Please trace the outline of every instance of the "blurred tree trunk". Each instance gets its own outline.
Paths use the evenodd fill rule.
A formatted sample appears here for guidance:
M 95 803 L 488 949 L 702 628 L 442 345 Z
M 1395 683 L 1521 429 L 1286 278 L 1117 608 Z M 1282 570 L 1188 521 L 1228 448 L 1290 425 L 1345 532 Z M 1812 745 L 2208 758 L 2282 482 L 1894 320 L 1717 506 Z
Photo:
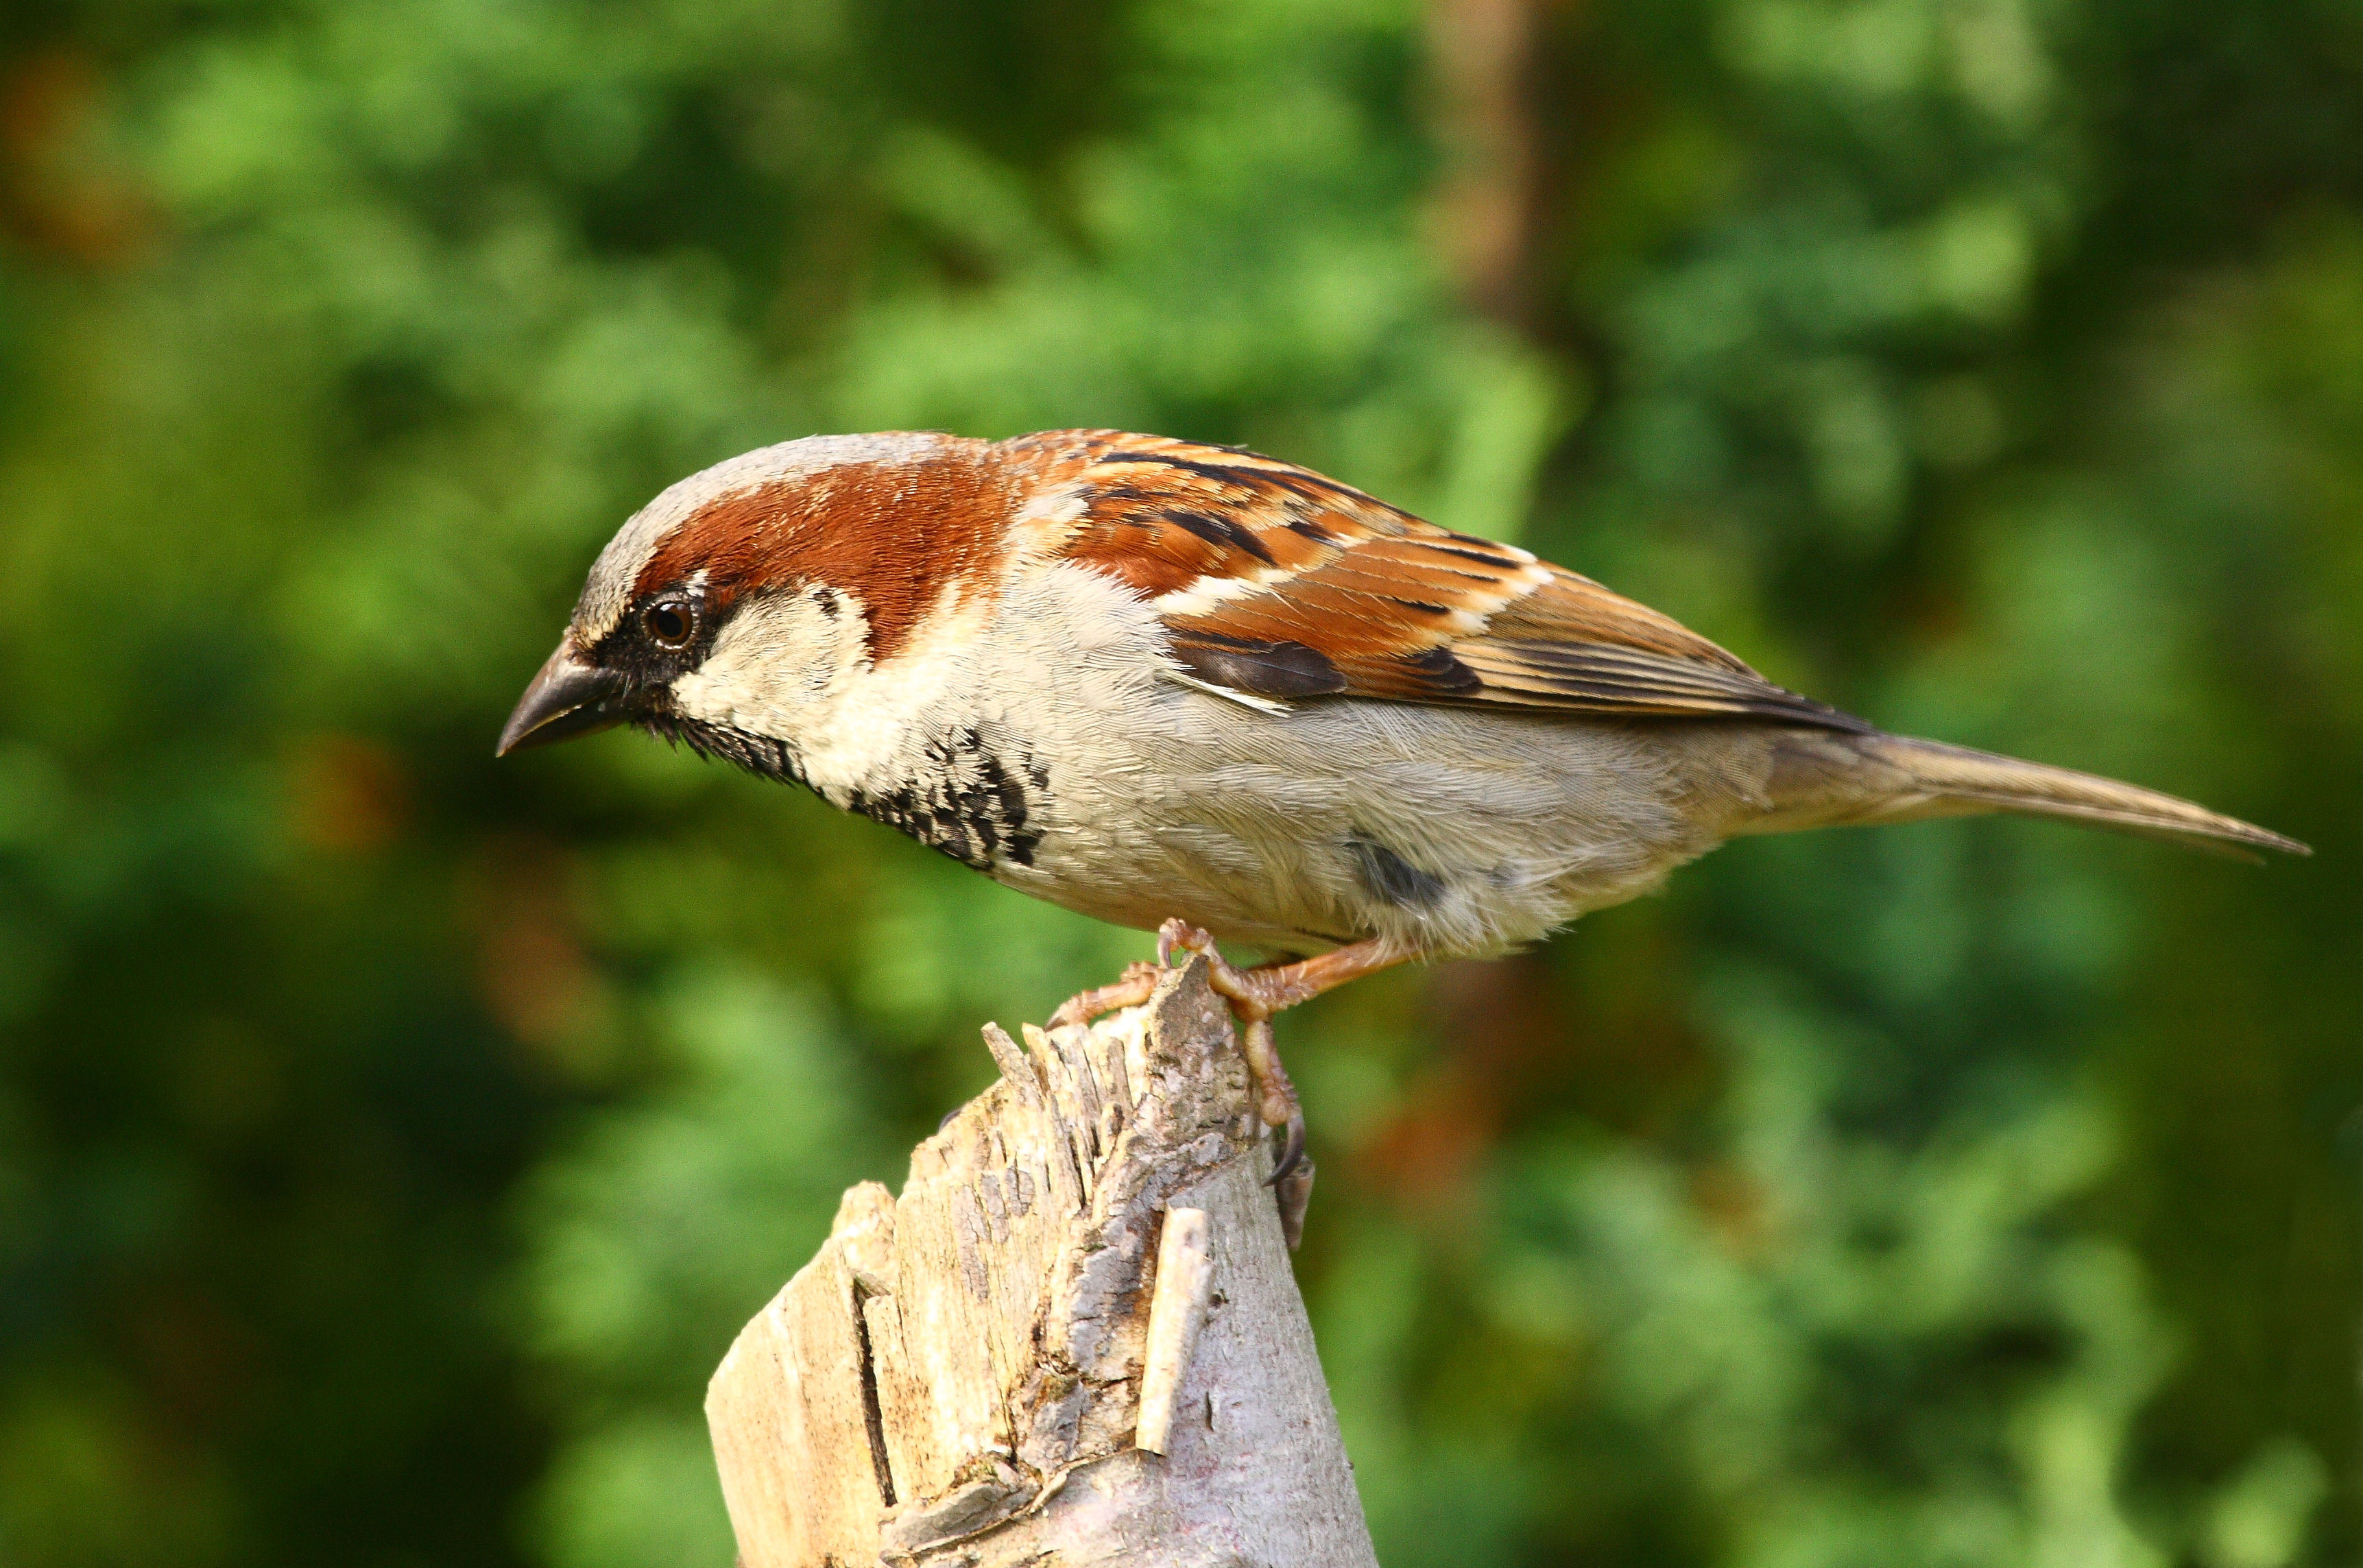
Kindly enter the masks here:
M 1492 319 L 1522 331 L 1533 327 L 1533 251 L 1537 241 L 1543 176 L 1541 143 L 1529 96 L 1538 27 L 1537 0 L 1431 0 L 1428 15 L 1429 53 L 1437 98 L 1437 129 L 1447 159 L 1445 178 L 1437 193 L 1437 235 L 1448 266 L 1474 305 Z
M 1148 1004 L 1085 1029 L 1026 1030 L 1027 1049 L 985 1027 L 1004 1077 L 915 1150 L 901 1198 L 871 1182 L 849 1189 L 823 1249 L 745 1330 L 712 1379 L 706 1413 L 744 1568 L 864 1562 L 1062 1563 L 1268 1562 L 1330 1568 L 1375 1562 L 1270 1189 L 1270 1156 L 1226 1013 L 1196 959 L 1166 977 Z

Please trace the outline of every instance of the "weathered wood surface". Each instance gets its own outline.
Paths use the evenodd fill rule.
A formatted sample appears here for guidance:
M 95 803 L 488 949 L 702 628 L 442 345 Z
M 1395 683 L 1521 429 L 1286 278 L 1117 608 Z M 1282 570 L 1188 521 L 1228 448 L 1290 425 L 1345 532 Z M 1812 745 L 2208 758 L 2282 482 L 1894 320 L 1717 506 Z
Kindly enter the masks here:
M 872 1182 L 849 1189 L 822 1250 L 742 1331 L 708 1388 L 708 1423 L 744 1568 L 816 1568 L 822 1564 L 1279 1564 L 1339 1568 L 1375 1562 L 1266 1177 L 1271 1162 L 1226 1010 L 1207 987 L 1203 958 L 1162 980 L 1151 1002 L 1091 1027 L 1027 1032 L 1026 1048 L 986 1027 L 1003 1077 L 917 1148 L 900 1198 Z M 1135 1445 L 1153 1316 L 1159 1345 L 1148 1436 L 1162 1454 Z M 1160 1285 L 1159 1251 L 1179 1261 Z

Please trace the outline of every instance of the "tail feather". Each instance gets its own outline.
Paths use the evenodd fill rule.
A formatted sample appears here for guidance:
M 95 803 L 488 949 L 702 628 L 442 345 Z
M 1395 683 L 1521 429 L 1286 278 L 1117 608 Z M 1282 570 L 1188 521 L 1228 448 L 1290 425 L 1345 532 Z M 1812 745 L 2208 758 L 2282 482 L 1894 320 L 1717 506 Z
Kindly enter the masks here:
M 1892 821 L 1994 811 L 2071 820 L 2174 840 L 2197 847 L 2252 846 L 2310 856 L 2310 847 L 2298 841 L 2175 797 L 2098 776 L 1936 742 L 1887 734 L 1849 738 L 1868 757 L 1900 770 L 1910 781 L 1905 788 L 1877 800 L 1855 821 Z

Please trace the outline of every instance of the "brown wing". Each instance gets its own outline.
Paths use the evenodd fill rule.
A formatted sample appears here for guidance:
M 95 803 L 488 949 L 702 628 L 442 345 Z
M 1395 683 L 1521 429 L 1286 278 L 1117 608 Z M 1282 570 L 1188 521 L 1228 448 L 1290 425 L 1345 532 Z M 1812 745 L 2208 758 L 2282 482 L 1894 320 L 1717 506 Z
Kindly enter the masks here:
M 1171 635 L 1171 653 L 1201 680 L 1280 700 L 1335 695 L 1626 715 L 1747 715 L 1848 731 L 1869 731 L 1863 722 L 1769 683 L 1739 659 L 1664 615 L 1516 547 L 1445 530 L 1322 476 L 1243 450 L 1110 432 L 1050 432 L 1008 444 L 1039 461 L 1054 514 L 1073 519 L 1061 554 L 1121 580 L 1154 605 Z

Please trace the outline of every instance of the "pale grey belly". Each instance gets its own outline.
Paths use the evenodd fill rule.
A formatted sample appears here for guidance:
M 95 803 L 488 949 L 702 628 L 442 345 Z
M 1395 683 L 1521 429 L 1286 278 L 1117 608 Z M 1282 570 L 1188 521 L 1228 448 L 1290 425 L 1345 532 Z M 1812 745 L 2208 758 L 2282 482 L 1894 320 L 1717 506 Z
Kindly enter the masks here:
M 1159 686 L 1154 701 L 1126 711 L 1065 745 L 1037 736 L 1037 755 L 1049 765 L 1031 865 L 996 864 L 993 874 L 1009 885 L 1113 922 L 1148 929 L 1176 914 L 1226 940 L 1301 950 L 1381 935 L 1408 951 L 1437 956 L 1495 954 L 1535 940 L 1583 911 L 1635 897 L 1720 838 L 1699 825 L 1698 781 L 1681 725 L 1663 727 L 1357 701 L 1309 701 L 1282 715 L 1267 715 L 1205 694 Z

